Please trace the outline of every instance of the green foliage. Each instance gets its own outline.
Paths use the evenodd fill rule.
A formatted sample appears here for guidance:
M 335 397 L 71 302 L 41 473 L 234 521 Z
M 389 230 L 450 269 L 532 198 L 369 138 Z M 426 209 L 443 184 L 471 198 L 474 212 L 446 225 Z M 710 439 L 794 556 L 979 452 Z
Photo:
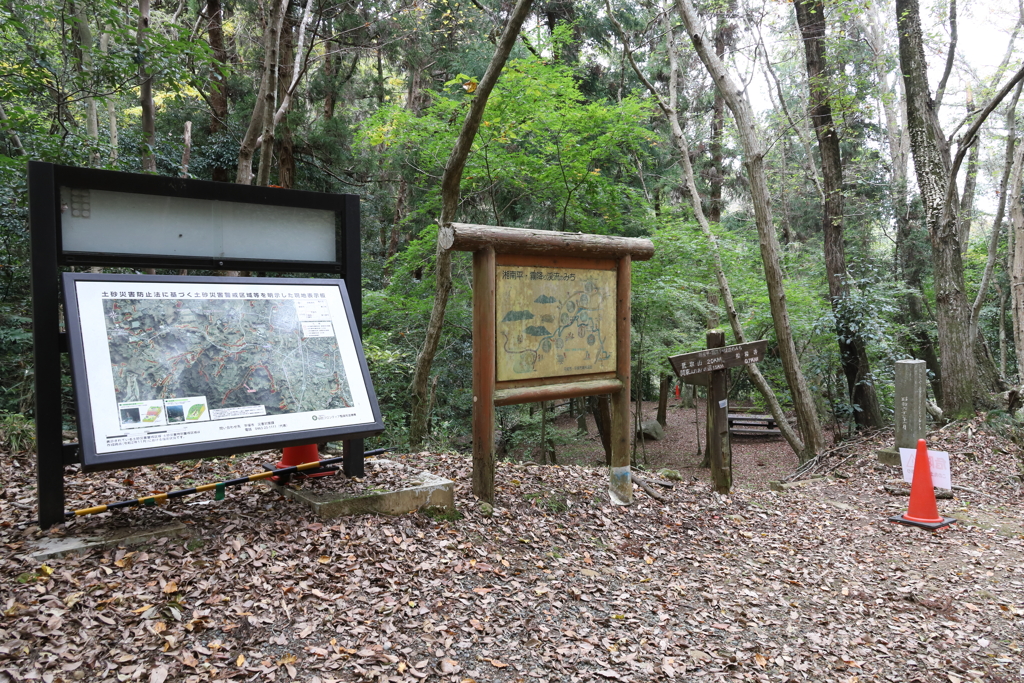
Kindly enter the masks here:
M 656 138 L 642 123 L 651 115 L 650 106 L 632 97 L 617 103 L 584 101 L 569 68 L 529 58 L 510 61 L 490 98 L 461 182 L 464 210 L 489 223 L 597 233 L 638 234 L 643 231 L 644 203 L 636 188 L 625 182 L 621 172 L 632 167 Z M 431 105 L 417 118 L 408 109 L 395 105 L 383 107 L 362 126 L 355 140 L 362 152 L 378 151 L 389 166 L 411 165 L 419 171 L 410 180 L 424 186 L 429 176 L 438 177 L 456 138 L 472 96 L 464 91 L 470 77 L 460 74 L 445 84 L 445 90 L 431 93 Z M 439 186 L 434 182 L 406 222 L 422 225 L 439 213 Z
M 13 454 L 17 454 L 35 451 L 35 427 L 33 422 L 18 414 L 0 414 L 0 451 Z
M 542 418 L 539 404 L 526 404 L 501 407 L 496 408 L 496 427 L 501 431 L 499 449 L 508 459 L 522 461 L 540 461 L 543 450 L 541 440 L 541 428 Z M 549 405 L 547 420 L 544 431 L 544 439 L 548 452 L 557 456 L 558 448 L 576 442 L 576 430 L 572 428 L 559 428 L 554 423 L 555 410 Z
M 654 239 L 656 256 L 633 266 L 632 337 L 634 397 L 653 389 L 671 354 L 702 349 L 709 323 L 728 330 L 706 239 L 694 224 L 666 121 L 629 65 L 601 3 L 548 3 L 542 22 L 519 41 L 489 101 L 462 179 L 459 221 Z M 290 111 L 277 131 L 271 183 L 279 183 L 285 137 L 293 143 L 296 188 L 361 196 L 365 352 L 388 429 L 368 446 L 403 446 L 407 440 L 408 388 L 435 295 L 434 263 L 441 174 L 491 56 L 502 19 L 480 5 L 436 0 L 415 6 L 316 4 L 310 34 L 317 36 Z M 71 4 L 32 2 L 0 5 L 0 231 L 0 411 L 6 429 L 20 445 L 33 408 L 26 163 L 28 159 L 138 171 L 143 148 L 137 87 L 140 62 L 155 77 L 158 173 L 179 176 L 185 123 L 192 122 L 191 177 L 234 177 L 239 142 L 251 119 L 262 69 L 266 6 L 248 2 L 226 5 L 227 62 L 217 66 L 206 40 L 202 3 L 156 4 L 144 43 L 136 45 L 138 8 L 109 0 L 84 0 Z M 769 149 L 765 159 L 782 252 L 790 317 L 804 372 L 826 411 L 846 425 L 853 413 L 839 366 L 837 338 L 857 335 L 867 341 L 875 386 L 885 410 L 890 412 L 892 363 L 917 351 L 921 337 L 936 339 L 928 305 L 935 297 L 926 231 L 913 228 L 894 251 L 896 212 L 905 210 L 893 185 L 881 104 L 894 104 L 895 93 L 878 89 L 876 65 L 897 75 L 895 49 L 875 55 L 864 32 L 863 5 L 840 3 L 829 7 L 827 49 L 834 66 L 829 92 L 844 159 L 845 242 L 851 295 L 834 311 L 829 298 L 822 257 L 821 200 L 811 169 L 820 164 L 805 120 L 808 91 L 800 41 L 772 41 L 769 56 L 781 85 L 770 94 L 786 103 L 798 129 L 781 110 L 764 111 L 759 124 Z M 739 146 L 727 115 L 721 168 L 714 168 L 709 149 L 713 89 L 695 57 L 680 44 L 685 76 L 678 93 L 700 191 L 706 196 L 713 176 L 721 172 L 727 210 L 714 230 L 739 317 L 749 339 L 769 339 L 769 353 L 759 367 L 786 406 L 789 391 L 773 346 L 775 332 Z M 453 266 L 454 285 L 431 381 L 431 447 L 464 446 L 471 412 L 471 270 L 469 254 L 457 254 Z M 667 95 L 668 72 L 662 24 L 654 6 L 629 3 L 612 8 L 628 33 L 634 57 L 656 89 Z M 519 405 L 497 411 L 507 449 L 518 455 L 536 448 L 540 416 Z M 979 328 L 993 350 L 1012 319 L 994 292 L 984 298 Z M 978 239 L 963 254 L 969 296 L 974 297 L 988 254 Z M 222 79 L 231 108 L 225 121 L 212 121 L 209 100 L 212 76 Z M 920 288 L 926 314 L 917 320 L 906 315 L 912 290 L 899 283 L 902 278 Z M 758 399 L 743 373 L 733 374 L 733 396 Z M 90 98 L 99 109 L 98 136 L 91 137 L 86 124 Z M 797 35 L 791 14 L 782 5 L 781 35 Z M 561 446 L 577 437 L 548 426 L 549 440 Z M 746 28 L 738 18 L 735 33 L 723 36 L 731 52 Z M 109 102 L 120 139 L 115 146 L 105 115 Z M 69 388 L 65 382 L 65 423 L 75 421 Z M 77 12 L 84 12 L 93 43 L 84 42 Z M 1008 293 L 1007 274 L 997 268 L 994 281 Z M 920 219 L 920 203 L 911 195 L 909 217 Z M 1006 350 L 1010 369 L 1016 363 L 1011 334 Z M 732 11 L 717 0 L 702 11 Z M 982 173 L 1002 165 L 997 158 L 982 163 Z

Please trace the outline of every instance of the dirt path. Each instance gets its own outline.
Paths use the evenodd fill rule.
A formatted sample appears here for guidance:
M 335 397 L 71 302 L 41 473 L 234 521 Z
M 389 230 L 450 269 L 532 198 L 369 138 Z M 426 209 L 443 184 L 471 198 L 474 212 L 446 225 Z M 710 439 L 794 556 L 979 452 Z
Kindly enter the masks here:
M 704 400 L 699 398 L 695 408 L 684 408 L 679 400 L 671 399 L 668 408 L 665 438 L 659 441 L 648 439 L 638 446 L 637 461 L 649 469 L 668 468 L 678 470 L 689 479 L 706 480 L 710 478 L 709 470 L 699 467 L 705 442 L 705 423 Z M 798 460 L 782 437 L 765 437 L 733 436 L 732 440 L 734 481 L 736 485 L 760 490 L 767 489 L 767 481 L 783 479 L 794 471 Z M 592 415 L 587 415 L 589 436 L 579 443 L 559 448 L 559 462 L 592 465 L 604 462 L 604 456 Z M 565 430 L 576 430 L 575 420 L 563 414 L 556 422 L 556 426 Z M 644 420 L 656 418 L 657 402 L 643 402 Z

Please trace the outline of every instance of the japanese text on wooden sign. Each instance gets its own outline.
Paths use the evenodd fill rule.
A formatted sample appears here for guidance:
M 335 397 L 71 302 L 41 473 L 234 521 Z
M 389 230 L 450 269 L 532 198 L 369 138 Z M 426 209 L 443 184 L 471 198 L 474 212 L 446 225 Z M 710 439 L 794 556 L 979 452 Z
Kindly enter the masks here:
M 767 340 L 760 340 L 742 344 L 704 350 L 668 357 L 679 378 L 745 365 L 758 362 L 762 359 L 767 348 Z

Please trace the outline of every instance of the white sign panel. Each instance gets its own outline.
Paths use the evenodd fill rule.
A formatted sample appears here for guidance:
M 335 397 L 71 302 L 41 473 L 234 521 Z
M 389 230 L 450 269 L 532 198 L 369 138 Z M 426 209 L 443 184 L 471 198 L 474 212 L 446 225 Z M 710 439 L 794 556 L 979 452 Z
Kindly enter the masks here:
M 61 187 L 62 247 L 65 251 L 146 254 L 184 257 L 237 258 L 306 261 L 333 261 L 336 257 L 336 216 L 333 210 L 268 205 Z M 286 226 L 287 239 L 281 239 L 282 226 Z
M 947 452 L 928 450 L 929 461 L 933 487 L 949 490 L 952 488 L 949 456 Z M 900 452 L 904 481 L 912 484 L 916 455 L 916 449 L 908 448 L 899 448 Z
M 378 422 L 375 399 L 364 378 L 362 359 L 338 281 L 308 281 L 290 285 L 287 280 L 253 279 L 252 283 L 205 278 L 97 280 L 78 275 L 65 278 L 69 302 L 69 330 L 82 358 L 74 358 L 80 419 L 88 419 L 93 444 L 84 453 L 107 456 L 166 446 L 201 446 L 229 439 L 264 437 L 269 441 L 292 433 L 341 428 Z M 77 381 L 83 359 L 88 403 L 84 411 Z

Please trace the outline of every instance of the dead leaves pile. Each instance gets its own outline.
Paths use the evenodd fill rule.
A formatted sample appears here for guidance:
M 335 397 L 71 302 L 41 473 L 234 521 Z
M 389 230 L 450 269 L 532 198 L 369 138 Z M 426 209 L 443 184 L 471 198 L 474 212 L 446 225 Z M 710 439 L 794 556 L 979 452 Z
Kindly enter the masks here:
M 456 481 L 461 519 L 444 521 L 417 514 L 394 518 L 364 516 L 324 522 L 261 485 L 232 490 L 223 502 L 194 496 L 157 508 L 132 509 L 81 519 L 48 534 L 78 534 L 115 526 L 152 527 L 182 521 L 188 536 L 33 564 L 24 555 L 40 532 L 34 525 L 34 472 L 9 456 L 0 457 L 4 484 L 0 502 L 3 584 L 0 624 L 0 680 L 87 681 L 205 681 L 226 679 L 272 681 L 718 681 L 1022 681 L 1024 609 L 1024 527 L 1014 535 L 967 524 L 936 534 L 890 525 L 884 517 L 906 501 L 878 491 L 890 473 L 876 470 L 867 456 L 848 462 L 844 479 L 830 479 L 787 494 L 738 490 L 730 497 L 716 496 L 705 481 L 676 485 L 663 506 L 638 491 L 632 508 L 609 506 L 603 469 L 499 465 L 494 516 L 484 516 L 471 496 L 471 461 L 460 455 L 420 454 L 389 457 Z M 203 463 L 201 473 L 181 465 L 95 475 L 68 472 L 68 505 L 77 507 L 173 486 L 174 477 L 206 481 L 259 469 L 259 461 L 240 458 Z M 1015 520 L 1023 508 L 994 477 L 970 479 Z M 960 498 L 939 503 L 945 514 L 964 506 Z M 994 464 L 1010 448 L 993 440 Z M 984 464 L 991 453 L 975 449 Z

